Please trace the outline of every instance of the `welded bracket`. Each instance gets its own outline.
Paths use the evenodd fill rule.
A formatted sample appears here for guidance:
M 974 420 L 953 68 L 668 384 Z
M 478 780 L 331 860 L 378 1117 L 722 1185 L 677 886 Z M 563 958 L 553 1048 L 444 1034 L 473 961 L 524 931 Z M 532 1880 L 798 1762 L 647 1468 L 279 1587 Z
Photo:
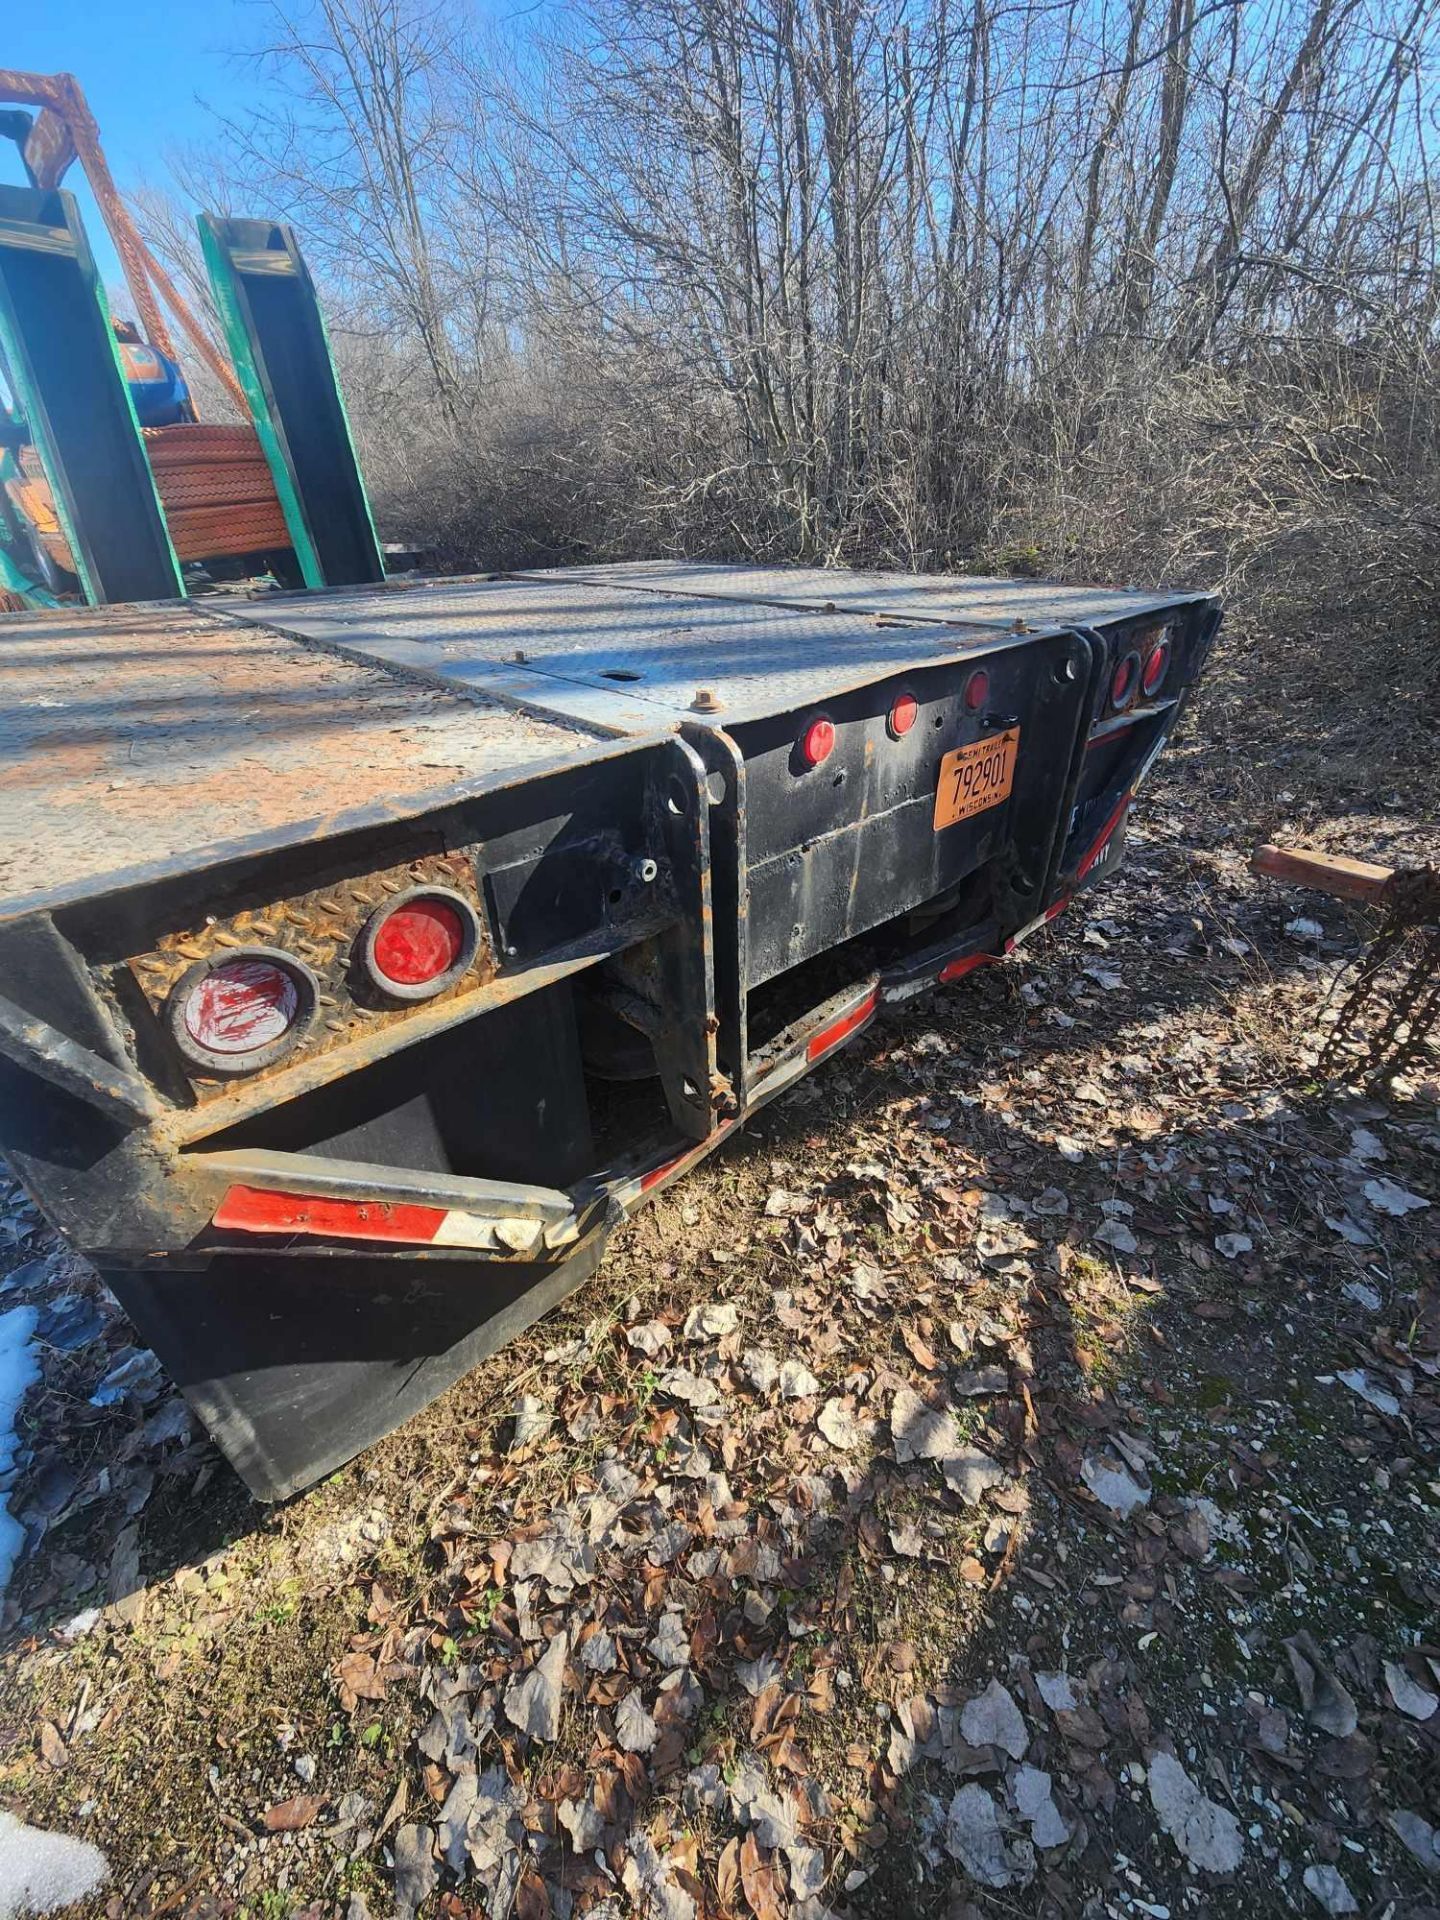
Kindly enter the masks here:
M 661 1011 L 661 1024 L 653 1035 L 657 1065 L 673 1123 L 689 1139 L 704 1140 L 719 1121 L 731 1117 L 738 1105 L 734 1083 L 720 1068 L 716 1041 L 720 1024 L 716 1009 L 712 930 L 714 922 L 711 880 L 711 851 L 706 769 L 693 748 L 678 739 L 672 743 L 669 774 L 662 773 L 650 795 L 658 839 L 668 857 L 679 911 L 674 921 L 650 942 L 654 989 L 646 995 Z

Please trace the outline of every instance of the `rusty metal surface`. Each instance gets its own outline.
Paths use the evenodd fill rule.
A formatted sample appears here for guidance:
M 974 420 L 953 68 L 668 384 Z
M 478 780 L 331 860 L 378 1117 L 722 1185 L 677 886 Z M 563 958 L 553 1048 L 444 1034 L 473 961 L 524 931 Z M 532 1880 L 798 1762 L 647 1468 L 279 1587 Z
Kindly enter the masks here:
M 478 791 L 528 769 L 562 764 L 605 749 L 575 728 L 466 693 L 422 685 L 379 668 L 300 646 L 275 633 L 210 617 L 182 604 L 0 618 L 0 904 L 72 896 L 119 872 L 194 864 L 197 851 L 263 835 L 277 844 L 319 836 L 370 807 L 396 817 L 439 790 L 463 783 Z
M 949 625 L 719 598 L 615 590 L 586 577 L 430 583 L 403 589 L 359 589 L 306 596 L 271 596 L 227 611 L 393 667 L 524 700 L 531 705 L 630 733 L 679 717 L 721 725 L 805 706 L 893 673 L 985 651 L 1001 640 L 993 627 Z M 717 696 L 714 708 L 695 705 L 702 688 Z
M 1063 624 L 1098 625 L 1190 604 L 1209 596 L 1189 591 L 1143 591 L 1013 578 L 861 572 L 827 568 L 734 566 L 680 561 L 644 561 L 581 569 L 554 569 L 526 576 L 538 580 L 565 581 L 588 580 L 614 589 L 647 590 L 667 595 L 714 596 L 746 602 L 874 614 L 925 621 L 958 621 L 1009 626 L 1018 618 L 1035 627 Z

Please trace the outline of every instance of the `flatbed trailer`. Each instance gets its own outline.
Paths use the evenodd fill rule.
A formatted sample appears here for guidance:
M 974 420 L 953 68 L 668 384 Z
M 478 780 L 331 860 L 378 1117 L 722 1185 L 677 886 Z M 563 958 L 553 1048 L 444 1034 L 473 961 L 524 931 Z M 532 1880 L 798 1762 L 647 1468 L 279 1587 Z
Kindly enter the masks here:
M 252 1491 L 278 1499 L 326 1472 L 396 1425 L 590 1274 L 616 1224 L 867 1025 L 882 1006 L 998 958 L 1116 864 L 1133 794 L 1173 727 L 1220 622 L 1211 597 L 1121 594 L 1028 583 L 653 564 L 1 619 L 0 1143 L 54 1224 L 96 1264 Z

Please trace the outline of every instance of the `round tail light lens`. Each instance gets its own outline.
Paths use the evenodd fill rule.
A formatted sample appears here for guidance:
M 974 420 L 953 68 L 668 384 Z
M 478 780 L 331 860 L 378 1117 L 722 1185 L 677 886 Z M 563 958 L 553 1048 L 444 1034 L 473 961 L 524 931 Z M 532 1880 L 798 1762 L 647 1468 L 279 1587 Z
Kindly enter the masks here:
M 1144 694 L 1148 697 L 1158 692 L 1166 677 L 1170 662 L 1170 644 L 1168 639 L 1162 639 L 1152 648 L 1145 661 L 1142 674 L 1142 686 Z
M 819 766 L 831 755 L 836 742 L 835 726 L 828 718 L 821 716 L 810 723 L 802 735 L 799 744 L 799 755 L 804 766 L 811 769 Z
M 1110 687 L 1110 705 L 1117 711 L 1124 709 L 1133 701 L 1140 681 L 1140 659 L 1137 652 L 1131 652 L 1124 656 L 1115 668 Z
M 887 718 L 887 728 L 892 737 L 898 739 L 908 734 L 915 726 L 919 713 L 918 700 L 909 692 L 902 692 L 896 696 Z
M 311 971 L 292 957 L 267 949 L 227 953 L 198 963 L 184 974 L 172 993 L 169 1011 L 170 1030 L 181 1050 L 191 1062 L 216 1072 L 252 1072 L 277 1061 L 300 1039 L 311 1023 L 317 1006 L 317 988 Z
M 965 708 L 972 713 L 980 711 L 989 699 L 990 683 L 988 672 L 983 669 L 978 669 L 971 674 L 964 687 L 963 700 Z
M 361 936 L 361 962 L 371 981 L 389 996 L 404 999 L 428 999 L 452 984 L 469 968 L 478 946 L 479 928 L 473 907 L 462 895 L 427 888 L 400 896 L 373 914 Z

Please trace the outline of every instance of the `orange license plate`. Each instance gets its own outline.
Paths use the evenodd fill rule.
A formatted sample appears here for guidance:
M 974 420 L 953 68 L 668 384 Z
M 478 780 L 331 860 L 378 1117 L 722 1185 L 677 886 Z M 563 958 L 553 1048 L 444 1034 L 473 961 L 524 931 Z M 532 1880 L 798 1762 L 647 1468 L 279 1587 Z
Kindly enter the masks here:
M 933 823 L 936 832 L 1001 804 L 1011 793 L 1021 729 L 1012 728 L 946 754 L 941 762 Z

